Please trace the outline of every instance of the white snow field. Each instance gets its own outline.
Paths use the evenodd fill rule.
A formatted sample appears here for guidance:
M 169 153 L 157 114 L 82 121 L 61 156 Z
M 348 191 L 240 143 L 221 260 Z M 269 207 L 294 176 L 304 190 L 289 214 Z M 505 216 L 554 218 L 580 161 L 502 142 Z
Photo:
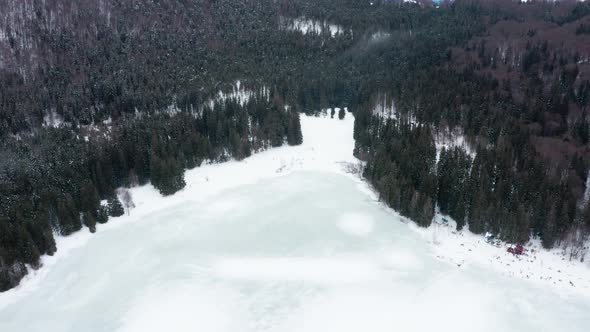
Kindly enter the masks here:
M 474 235 L 456 235 L 436 229 L 419 230 L 377 201 L 367 185 L 355 175 L 347 173 L 357 162 L 352 155 L 352 115 L 347 113 L 345 120 L 302 116 L 304 145 L 296 147 L 283 147 L 258 154 L 244 161 L 205 166 L 186 172 L 187 188 L 171 197 L 161 198 L 151 186 L 131 189 L 137 207 L 128 215 L 113 219 L 92 235 L 86 231 L 58 240 L 58 254 L 43 258 L 44 267 L 31 273 L 18 288 L 0 294 L 0 332 L 95 331 L 147 332 L 154 331 L 232 331 L 320 332 L 444 331 L 588 331 L 590 327 L 590 301 L 587 266 L 547 260 L 543 268 L 551 267 L 576 276 L 576 287 L 520 277 L 507 271 L 520 263 L 515 262 L 506 270 L 498 265 L 489 266 L 487 259 L 496 255 L 505 256 L 504 249 L 489 246 Z M 540 251 L 538 260 L 554 254 Z M 470 249 L 461 250 L 466 238 Z

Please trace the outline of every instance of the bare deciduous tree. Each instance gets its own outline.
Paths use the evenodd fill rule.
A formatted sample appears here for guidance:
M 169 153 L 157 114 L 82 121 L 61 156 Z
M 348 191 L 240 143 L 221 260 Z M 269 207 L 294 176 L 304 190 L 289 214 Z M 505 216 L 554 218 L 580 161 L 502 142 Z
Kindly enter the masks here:
M 129 172 L 129 186 L 131 187 L 135 187 L 139 185 L 139 179 L 134 169 L 131 169 Z
M 579 260 L 583 262 L 588 249 L 587 242 L 589 238 L 589 234 L 588 229 L 581 224 L 579 224 L 567 231 L 564 237 L 562 242 L 563 254 L 569 256 L 569 260 Z
M 123 203 L 125 209 L 128 215 L 130 214 L 130 210 L 135 207 L 132 196 L 129 190 L 127 189 L 121 189 L 120 192 L 120 196 Z

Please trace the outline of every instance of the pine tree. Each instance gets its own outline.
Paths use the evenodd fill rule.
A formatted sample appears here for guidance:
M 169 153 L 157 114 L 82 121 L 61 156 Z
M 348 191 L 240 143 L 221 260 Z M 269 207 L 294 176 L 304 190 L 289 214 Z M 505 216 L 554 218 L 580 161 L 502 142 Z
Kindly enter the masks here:
M 24 227 L 18 227 L 18 236 L 16 237 L 18 254 L 23 262 L 30 264 L 34 267 L 38 267 L 40 254 L 31 237 Z
M 90 232 L 92 233 L 96 232 L 96 221 L 92 213 L 88 212 L 84 212 L 82 216 L 84 225 L 89 228 Z
M 100 206 L 98 209 L 97 213 L 96 222 L 103 224 L 107 222 L 109 214 L 107 213 L 109 212 L 108 208 L 104 206 Z
M 303 141 L 300 122 L 300 117 L 299 113 L 295 112 L 291 112 L 289 116 L 287 130 L 287 143 L 290 145 L 300 145 Z
M 302 144 L 303 140 L 302 130 L 301 129 L 301 125 L 300 114 L 296 112 L 294 116 L 294 122 L 295 140 L 295 144 L 298 145 Z
M 107 202 L 108 206 L 108 212 L 109 216 L 116 217 L 120 216 L 124 214 L 124 209 L 121 203 L 118 198 L 114 194 L 113 196 L 109 198 Z
M 98 209 L 100 202 L 100 198 L 98 192 L 94 186 L 91 181 L 86 181 L 82 186 L 80 190 L 80 209 L 83 211 L 90 211 L 94 212 Z
M 554 201 L 550 206 L 543 228 L 541 238 L 543 247 L 547 248 L 551 248 L 555 242 L 556 232 L 556 226 L 557 212 L 556 207 Z
M 76 231 L 80 230 L 82 226 L 78 210 L 76 209 L 75 204 L 70 194 L 65 194 L 63 198 L 59 200 L 58 205 L 58 216 L 60 227 L 60 231 L 62 235 L 68 235 Z
M 180 162 L 174 158 L 170 158 L 166 160 L 162 160 L 158 158 L 152 158 L 152 183 L 159 191 L 164 196 L 170 195 L 182 189 L 186 184 L 184 180 L 184 170 Z

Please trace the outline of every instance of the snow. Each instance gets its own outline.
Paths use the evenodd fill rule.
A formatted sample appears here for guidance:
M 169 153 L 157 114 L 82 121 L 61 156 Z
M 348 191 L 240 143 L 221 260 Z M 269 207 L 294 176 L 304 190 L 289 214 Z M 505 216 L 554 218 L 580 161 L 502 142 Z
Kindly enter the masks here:
M 68 126 L 68 123 L 64 122 L 64 121 L 63 117 L 54 111 L 49 111 L 44 115 L 43 120 L 43 127 L 59 128 L 64 126 Z
M 389 38 L 391 35 L 390 33 L 382 31 L 380 31 L 373 33 L 371 36 L 371 41 L 374 42 L 380 42 L 385 40 Z
M 472 160 L 475 160 L 476 152 L 472 145 L 467 142 L 460 128 L 456 128 L 452 131 L 446 130 L 435 132 L 434 136 L 436 151 L 436 159 L 438 163 L 441 152 L 443 148 L 447 149 L 460 148 L 471 157 Z
M 266 257 L 222 258 L 215 262 L 212 269 L 213 274 L 225 279 L 239 280 L 264 281 L 272 282 L 277 280 L 293 282 L 304 282 L 330 285 L 337 284 L 341 285 L 358 283 L 370 280 L 378 280 L 381 275 L 379 270 L 372 264 L 366 261 L 364 256 L 346 256 L 316 258 L 302 257 Z
M 383 94 L 378 96 L 377 100 L 374 107 L 373 106 L 372 114 L 379 117 L 383 119 L 397 119 L 398 117 L 397 109 L 395 105 L 393 98 L 388 98 L 387 94 Z
M 162 113 L 167 114 L 171 116 L 173 116 L 181 112 L 176 103 L 176 100 L 174 100 L 173 103 L 172 103 L 162 111 Z
M 305 35 L 312 32 L 320 36 L 325 29 L 329 32 L 331 37 L 335 37 L 343 33 L 344 30 L 343 27 L 335 24 L 329 23 L 325 21 L 320 21 L 309 19 L 304 17 L 292 18 L 287 18 L 281 17 L 281 24 L 282 28 L 288 31 L 298 31 Z
M 360 214 L 353 213 L 344 215 L 339 219 L 338 225 L 342 231 L 355 236 L 366 236 L 372 232 L 374 227 L 373 226 L 374 222 L 370 217 Z
M 1 26 L 0 29 L 0 42 L 4 42 L 8 41 L 8 35 Z
M 587 174 L 587 175 L 584 194 L 583 193 L 581 204 L 585 207 L 588 203 L 590 199 L 590 169 Z
M 301 116 L 304 144 L 296 147 L 282 147 L 259 153 L 245 160 L 203 166 L 186 172 L 186 188 L 173 196 L 161 197 L 151 185 L 129 189 L 136 206 L 130 213 L 97 226 L 97 234 L 90 234 L 86 229 L 71 236 L 58 238 L 58 253 L 43 257 L 43 268 L 30 273 L 16 289 L 0 294 L 0 331 L 225 331 L 422 331 L 426 330 L 481 331 L 535 330 L 552 331 L 585 331 L 590 323 L 590 271 L 586 265 L 562 260 L 557 251 L 539 251 L 532 255 L 517 258 L 485 242 L 482 237 L 467 232 L 453 232 L 450 226 L 437 226 L 443 216 L 437 215 L 434 226 L 426 229 L 419 228 L 379 202 L 370 187 L 353 172 L 361 163 L 352 156 L 353 116 L 349 112 L 344 119 Z
M 247 89 L 243 86 L 240 80 L 237 80 L 232 86 L 232 90 L 229 92 L 225 92 L 220 90 L 215 97 L 209 99 L 206 103 L 210 108 L 214 108 L 215 104 L 220 102 L 224 102 L 227 100 L 232 100 L 238 102 L 242 107 L 255 95 L 254 91 Z M 270 91 L 267 86 L 263 86 L 260 90 L 260 95 L 268 100 L 270 97 Z
M 398 121 L 402 120 L 398 111 L 395 104 L 395 100 L 386 93 L 382 93 L 377 95 L 374 107 L 373 106 L 372 114 L 378 117 L 384 121 L 391 119 Z M 420 125 L 416 118 L 413 114 L 408 114 L 406 118 L 402 119 L 407 122 L 413 127 Z
M 410 226 L 426 240 L 433 245 L 435 254 L 438 259 L 463 267 L 470 265 L 491 269 L 500 274 L 511 277 L 526 280 L 541 287 L 547 287 L 576 292 L 585 296 L 590 296 L 590 268 L 587 263 L 582 263 L 576 260 L 570 261 L 563 253 L 562 249 L 557 248 L 550 250 L 543 249 L 538 239 L 534 239 L 527 244 L 523 255 L 515 255 L 506 251 L 512 245 L 498 240 L 495 244 L 487 243 L 484 237 L 471 233 L 468 228 L 461 231 L 455 231 L 455 222 L 449 217 L 437 213 L 432 227 L 426 229 Z M 442 218 L 449 220 L 448 226 L 442 222 Z

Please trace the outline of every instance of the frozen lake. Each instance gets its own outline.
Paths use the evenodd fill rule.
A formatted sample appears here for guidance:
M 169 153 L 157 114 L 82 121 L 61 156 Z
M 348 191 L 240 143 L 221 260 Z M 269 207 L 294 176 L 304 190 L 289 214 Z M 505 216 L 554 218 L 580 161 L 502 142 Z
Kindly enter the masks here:
M 344 331 L 422 331 L 429 329 L 463 331 L 559 331 L 566 327 L 570 331 L 587 331 L 590 324 L 590 302 L 587 298 L 560 295 L 549 290 L 536 289 L 521 280 L 509 278 L 475 268 L 461 268 L 435 260 L 423 240 L 396 217 L 360 190 L 358 183 L 343 175 L 303 171 L 238 187 L 215 195 L 197 204 L 180 204 L 152 214 L 138 222 L 100 232 L 83 246 L 75 250 L 52 267 L 36 290 L 23 295 L 0 311 L 0 331 Z
M 85 230 L 67 238 L 59 239 L 57 256 L 44 258 L 44 267 L 32 274 L 16 289 L 0 294 L 0 332 L 122 331 L 281 332 L 304 331 L 374 332 L 389 331 L 587 331 L 590 327 L 590 299 L 581 286 L 582 280 L 574 279 L 578 287 L 555 288 L 546 279 L 539 283 L 498 272 L 503 270 L 487 266 L 487 261 L 506 251 L 489 246 L 474 247 L 459 256 L 446 248 L 463 248 L 462 239 L 448 237 L 443 245 L 434 246 L 393 212 L 377 202 L 358 179 L 342 170 L 359 163 L 351 154 L 354 143 L 352 139 L 353 120 L 349 114 L 344 121 L 302 116 L 303 146 L 284 147 L 257 154 L 245 161 L 203 166 L 186 173 L 187 188 L 171 197 L 161 198 L 150 185 L 131 190 L 137 207 L 130 215 L 113 219 L 92 236 Z M 587 277 L 587 269 L 579 265 L 579 270 L 566 271 L 582 279 Z M 526 262 L 515 264 L 502 255 L 511 268 L 505 271 L 516 273 Z M 451 262 L 466 260 L 460 267 Z

